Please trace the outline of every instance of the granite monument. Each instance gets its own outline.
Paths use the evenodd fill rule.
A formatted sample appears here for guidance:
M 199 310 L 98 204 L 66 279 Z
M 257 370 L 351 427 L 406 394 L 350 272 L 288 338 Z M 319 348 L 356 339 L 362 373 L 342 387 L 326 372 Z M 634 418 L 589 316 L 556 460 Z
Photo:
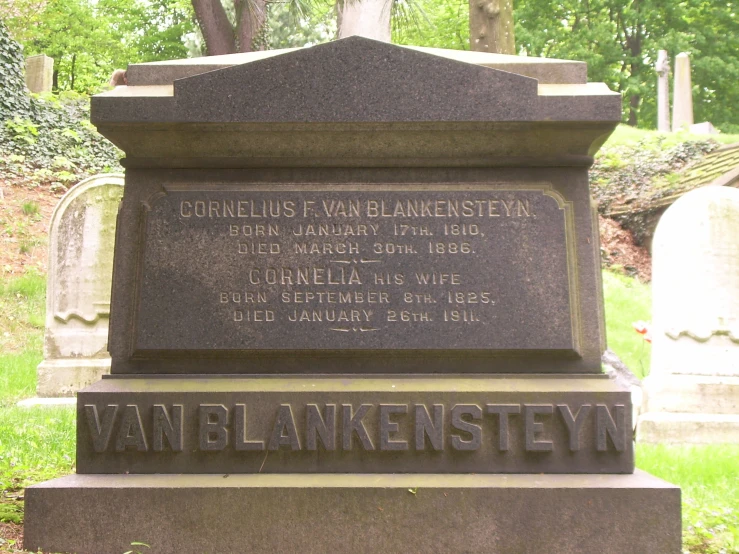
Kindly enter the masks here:
M 620 120 L 621 98 L 602 84 L 587 83 L 584 63 L 402 47 L 355 37 L 305 49 L 129 66 L 127 86 L 93 97 L 92 118 L 99 131 L 125 151 L 126 183 L 116 235 L 110 330 L 111 375 L 78 393 L 77 474 L 26 490 L 26 546 L 77 552 L 115 552 L 140 539 L 159 552 L 247 551 L 252 552 L 680 552 L 680 489 L 634 469 L 629 393 L 600 372 L 605 345 L 597 224 L 586 176 L 595 152 Z

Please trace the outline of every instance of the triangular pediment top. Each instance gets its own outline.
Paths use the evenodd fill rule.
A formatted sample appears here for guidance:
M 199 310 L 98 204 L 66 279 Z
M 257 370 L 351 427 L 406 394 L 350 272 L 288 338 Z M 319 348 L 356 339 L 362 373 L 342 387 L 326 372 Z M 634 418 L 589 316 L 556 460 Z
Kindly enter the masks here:
M 329 43 L 177 80 L 173 83 L 176 111 L 189 121 L 278 122 L 490 121 L 525 120 L 533 113 L 537 99 L 537 81 L 532 78 L 360 37 L 351 37 Z
M 502 70 L 538 79 L 539 84 L 583 84 L 587 82 L 587 64 L 581 61 L 490 53 L 404 45 L 397 46 L 410 49 L 461 62 Z M 128 85 L 135 86 L 170 85 L 176 80 L 216 70 L 258 61 L 277 56 L 310 48 L 304 47 L 230 54 L 131 64 L 128 68 Z

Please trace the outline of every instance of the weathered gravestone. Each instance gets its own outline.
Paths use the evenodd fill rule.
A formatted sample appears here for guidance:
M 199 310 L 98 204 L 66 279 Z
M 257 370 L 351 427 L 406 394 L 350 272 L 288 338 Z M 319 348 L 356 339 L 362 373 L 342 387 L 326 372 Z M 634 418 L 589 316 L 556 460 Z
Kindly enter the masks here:
M 25 69 L 25 79 L 27 88 L 34 93 L 38 93 L 51 92 L 53 84 L 53 71 L 54 59 L 42 54 L 26 58 Z
M 123 175 L 99 175 L 81 182 L 69 190 L 60 201 L 51 218 L 50 231 L 44 359 L 38 367 L 37 394 L 41 397 L 71 396 L 79 390 L 99 380 L 103 374 L 109 372 L 110 358 L 107 350 L 114 240 L 117 211 L 123 192 Z
M 694 443 L 739 442 L 739 189 L 711 185 L 694 190 L 681 197 L 663 215 L 655 232 L 653 252 L 653 343 L 650 375 L 644 382 L 646 397 L 646 413 L 641 417 L 638 429 L 638 439 L 645 442 Z
M 126 185 L 117 230 L 110 335 L 112 375 L 78 394 L 77 474 L 28 489 L 26 496 L 26 547 L 79 552 L 113 552 L 141 539 L 158 552 L 431 552 L 468 551 L 531 552 L 679 552 L 680 542 L 680 489 L 634 470 L 629 395 L 600 372 L 604 342 L 597 227 L 588 189 L 587 169 L 594 153 L 620 120 L 620 97 L 601 84 L 585 84 L 585 64 L 458 52 L 436 55 L 356 37 L 264 59 L 264 54 L 234 56 L 234 66 L 206 73 L 213 66 L 200 60 L 130 66 L 128 85 L 93 98 L 93 119 L 100 131 L 126 152 Z

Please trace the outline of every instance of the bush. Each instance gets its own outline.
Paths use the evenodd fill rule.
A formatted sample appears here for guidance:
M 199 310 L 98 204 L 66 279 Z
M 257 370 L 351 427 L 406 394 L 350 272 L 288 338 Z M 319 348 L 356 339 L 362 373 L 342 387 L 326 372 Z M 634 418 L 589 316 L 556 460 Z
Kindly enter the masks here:
M 51 95 L 30 95 L 26 89 L 24 75 L 24 59 L 21 46 L 10 37 L 4 24 L 0 19 L 0 82 L 3 88 L 0 97 L 0 155 L 20 160 L 33 167 L 42 168 L 52 167 L 59 158 L 66 160 L 68 174 L 80 173 L 73 170 L 83 168 L 84 172 L 118 171 L 121 154 L 117 148 L 96 132 L 89 120 L 89 100 L 88 96 L 66 93 L 59 97 Z
M 0 19 L 0 80 L 2 92 L 0 96 L 0 121 L 7 120 L 17 114 L 28 112 L 30 104 L 25 85 L 24 72 L 24 66 L 25 62 L 21 46 L 10 37 L 8 30 L 4 23 Z

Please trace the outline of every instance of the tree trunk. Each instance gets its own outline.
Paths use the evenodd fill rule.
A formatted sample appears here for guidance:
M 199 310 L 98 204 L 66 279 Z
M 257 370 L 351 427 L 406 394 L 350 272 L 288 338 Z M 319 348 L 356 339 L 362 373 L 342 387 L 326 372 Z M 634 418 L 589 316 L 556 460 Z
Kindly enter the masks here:
M 234 0 L 237 22 L 236 42 L 236 47 L 239 52 L 249 52 L 255 50 L 264 50 L 268 45 L 268 37 L 265 36 L 267 17 L 267 9 L 266 0 Z
M 192 0 L 192 3 L 197 21 L 204 38 L 206 45 L 206 54 L 210 56 L 234 53 L 236 52 L 236 43 L 233 28 L 220 1 L 221 0 Z
M 638 123 L 638 112 L 641 96 L 638 94 L 632 94 L 629 99 L 629 112 L 628 125 L 636 127 Z
M 476 51 L 498 53 L 515 55 L 514 25 L 512 0 L 470 0 L 469 6 L 470 44 L 471 50 Z
M 73 54 L 72 57 L 70 73 L 71 78 L 70 85 L 70 90 L 74 91 L 75 81 L 75 74 L 76 58 L 76 54 Z
M 344 0 L 337 5 L 339 34 L 339 38 L 343 38 L 356 35 L 386 42 L 391 42 L 391 14 L 392 0 Z

